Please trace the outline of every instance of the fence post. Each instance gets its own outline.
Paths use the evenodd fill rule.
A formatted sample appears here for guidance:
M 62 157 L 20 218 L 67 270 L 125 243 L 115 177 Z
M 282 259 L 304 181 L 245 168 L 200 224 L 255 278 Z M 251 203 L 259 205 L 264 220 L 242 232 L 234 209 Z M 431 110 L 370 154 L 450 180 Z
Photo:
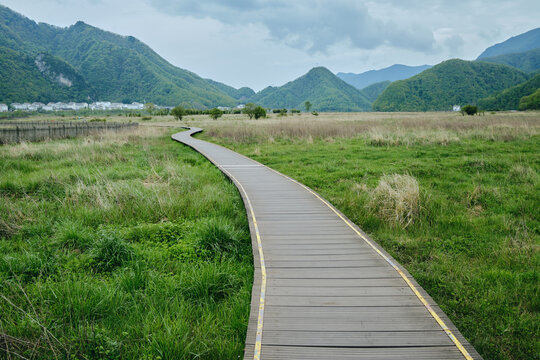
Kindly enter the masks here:
M 19 143 L 19 138 L 20 140 L 19 135 L 19 126 L 16 126 L 16 142 Z

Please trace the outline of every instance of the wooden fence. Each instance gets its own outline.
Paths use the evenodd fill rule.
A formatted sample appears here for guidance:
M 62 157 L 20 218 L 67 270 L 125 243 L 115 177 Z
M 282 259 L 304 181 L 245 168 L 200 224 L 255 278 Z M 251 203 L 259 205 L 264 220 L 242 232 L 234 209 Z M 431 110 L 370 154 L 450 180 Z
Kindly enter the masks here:
M 94 134 L 111 131 L 117 132 L 130 129 L 134 129 L 138 127 L 138 123 L 118 123 L 96 122 L 18 122 L 6 121 L 0 123 L 0 144 L 15 143 L 26 141 L 32 142 L 52 139 L 67 138 Z

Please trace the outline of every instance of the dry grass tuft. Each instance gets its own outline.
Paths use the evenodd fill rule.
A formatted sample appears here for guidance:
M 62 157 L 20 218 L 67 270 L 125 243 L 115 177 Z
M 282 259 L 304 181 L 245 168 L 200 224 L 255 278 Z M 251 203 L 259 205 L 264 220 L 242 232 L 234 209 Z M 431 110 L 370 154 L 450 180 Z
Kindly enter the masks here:
M 405 228 L 412 224 L 419 214 L 420 206 L 420 192 L 418 183 L 416 179 L 409 175 L 392 174 L 382 176 L 377 186 L 373 191 L 367 207 L 380 218 L 393 226 L 400 226 Z

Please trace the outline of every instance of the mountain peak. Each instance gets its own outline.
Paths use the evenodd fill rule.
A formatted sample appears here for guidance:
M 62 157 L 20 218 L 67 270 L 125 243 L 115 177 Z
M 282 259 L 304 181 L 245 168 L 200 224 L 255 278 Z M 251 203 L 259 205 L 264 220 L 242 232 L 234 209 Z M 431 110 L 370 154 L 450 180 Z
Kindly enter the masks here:
M 321 66 L 317 66 L 319 67 L 314 67 L 308 71 L 309 72 L 305 75 L 315 75 L 313 74 L 322 75 L 334 75 L 330 70 L 325 67 Z

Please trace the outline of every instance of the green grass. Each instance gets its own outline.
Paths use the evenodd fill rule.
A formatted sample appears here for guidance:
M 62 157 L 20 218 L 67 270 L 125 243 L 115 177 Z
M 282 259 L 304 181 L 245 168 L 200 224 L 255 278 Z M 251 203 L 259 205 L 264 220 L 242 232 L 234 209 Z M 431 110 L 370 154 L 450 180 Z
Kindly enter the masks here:
M 194 151 L 170 140 L 169 134 L 140 128 L 139 133 L 113 135 L 0 147 L 0 358 L 20 356 L 39 359 L 64 358 L 91 359 L 228 359 L 242 357 L 248 320 L 253 274 L 250 236 L 244 207 L 236 188 L 210 163 Z
M 424 120 L 427 115 L 419 115 L 416 121 L 384 120 L 372 125 L 382 131 L 375 135 L 363 129 L 362 121 L 336 124 L 353 129 L 355 123 L 360 130 L 342 136 L 331 122 L 280 122 L 255 125 L 251 123 L 209 126 L 205 137 L 238 151 L 296 179 L 320 193 L 377 241 L 399 261 L 434 299 L 485 359 L 538 359 L 540 352 L 538 337 L 540 333 L 539 253 L 540 237 L 540 138 L 537 122 L 509 117 L 496 132 L 491 127 L 489 117 L 477 120 L 461 119 L 457 116 L 446 124 L 436 118 Z M 390 222 L 378 212 L 372 201 L 378 200 L 381 192 L 375 189 L 392 174 L 409 175 L 419 183 L 418 211 L 412 212 L 413 218 L 406 226 Z M 481 122 L 477 129 L 470 130 L 476 120 Z

